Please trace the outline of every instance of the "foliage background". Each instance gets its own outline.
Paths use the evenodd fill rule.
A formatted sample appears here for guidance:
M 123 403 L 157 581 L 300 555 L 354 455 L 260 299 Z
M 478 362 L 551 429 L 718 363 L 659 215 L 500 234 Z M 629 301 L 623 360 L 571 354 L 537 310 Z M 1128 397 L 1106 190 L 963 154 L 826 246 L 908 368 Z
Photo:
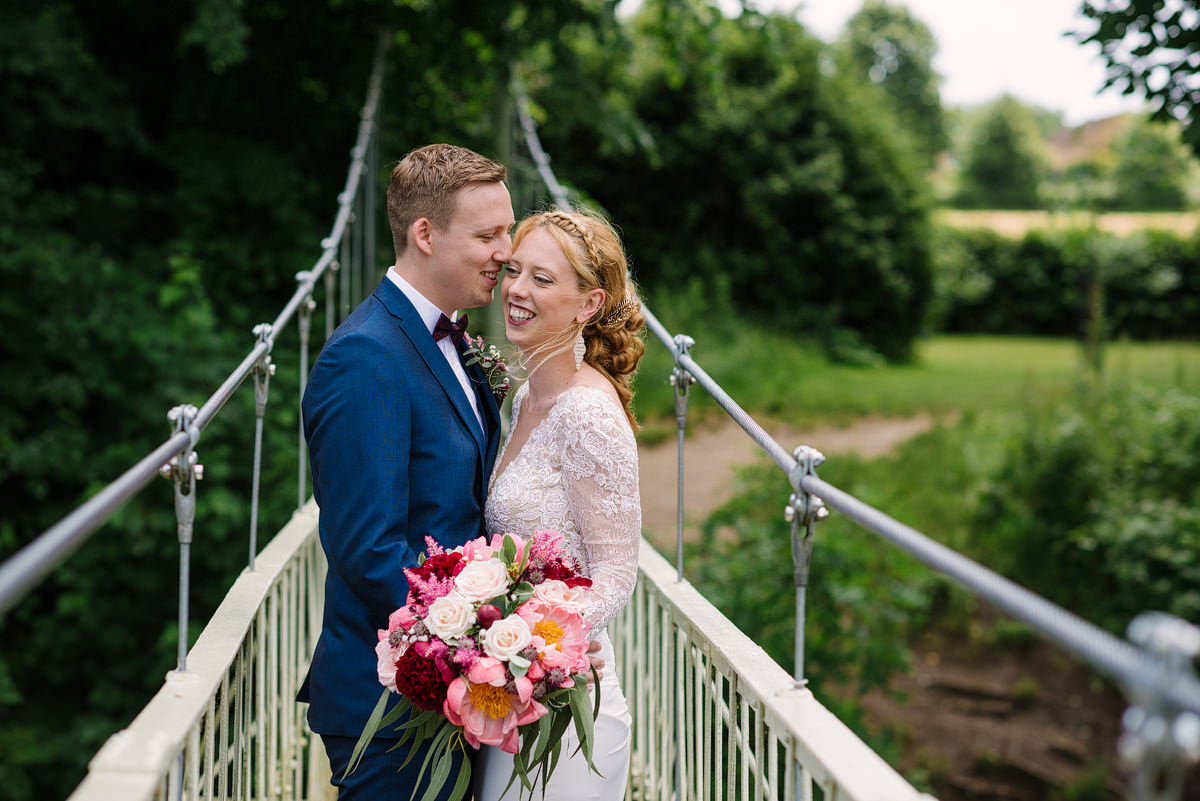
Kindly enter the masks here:
M 502 157 L 508 66 L 518 58 L 557 171 L 618 221 L 647 296 L 703 312 L 697 321 L 730 340 L 754 345 L 723 357 L 736 368 L 730 389 L 757 411 L 792 412 L 793 379 L 823 368 L 921 370 L 911 362 L 919 337 L 933 329 L 1072 335 L 1080 315 L 1080 282 L 1100 277 L 1108 288 L 1110 332 L 1135 337 L 1196 336 L 1196 244 L 1191 238 L 1150 235 L 1117 241 L 1089 232 L 1031 234 L 1017 241 L 932 227 L 928 214 L 938 193 L 926 170 L 955 130 L 940 120 L 931 46 L 919 22 L 890 5 L 872 2 L 840 43 L 828 48 L 789 17 L 748 11 L 731 20 L 703 0 L 646 0 L 633 19 L 618 21 L 613 0 L 394 0 L 181 0 L 165 3 L 12 0 L 0 10 L 0 295 L 0 558 L 6 558 L 165 439 L 169 407 L 203 401 L 251 346 L 253 324 L 271 319 L 317 253 L 343 180 L 378 29 L 394 37 L 385 90 L 384 162 L 428 141 L 450 141 Z M 79 780 L 89 755 L 143 705 L 174 661 L 177 552 L 169 485 L 150 486 L 0 624 L 0 799 L 64 797 Z M 814 594 L 814 604 L 850 611 L 817 633 L 813 666 L 877 684 L 903 657 L 894 635 L 930 609 L 925 583 L 909 584 L 904 563 L 883 564 L 849 536 L 821 557 L 834 580 Z M 208 473 L 200 489 L 192 572 L 192 639 L 245 562 L 253 408 L 244 389 L 205 432 L 198 449 Z M 279 347 L 263 478 L 265 492 L 259 531 L 276 531 L 292 510 L 297 356 Z M 862 372 L 839 372 L 847 388 L 826 407 L 849 415 L 892 407 L 899 393 Z M 1193 532 L 1195 499 L 1165 492 L 1134 517 L 1145 530 Z M 885 635 L 864 650 L 849 650 L 873 590 L 863 577 L 892 568 L 893 599 L 878 608 Z M 747 500 L 722 512 L 709 527 L 744 527 L 748 553 L 768 544 L 750 479 Z M 995 530 L 1038 513 L 1038 498 L 1014 492 L 996 495 L 979 513 Z M 1100 190 L 1071 195 L 1119 205 L 1120 166 L 1099 165 L 1087 175 Z M 1170 129 L 1150 166 L 1143 159 L 1131 175 L 1177 176 L 1178 143 Z M 1030 456 L 1041 438 L 1015 438 L 1008 451 L 1054 464 L 1080 443 L 1066 436 Z M 1026 120 L 1008 140 L 1016 153 L 1054 122 L 1037 110 L 1007 109 Z M 1111 526 L 1111 535 L 1077 554 L 1081 566 L 1117 547 L 1136 556 L 1135 538 Z M 1159 431 L 1157 417 L 1141 421 L 1163 444 L 1189 435 L 1185 397 L 1170 401 L 1177 430 Z M 1033 157 L 1025 181 L 1010 205 L 1038 202 L 1046 179 Z M 960 181 L 990 206 L 1010 190 Z M 1067 539 L 1094 518 L 1071 518 L 1060 525 Z M 1174 189 L 1160 182 L 1137 190 L 1164 198 Z M 1116 470 L 1108 453 L 1081 453 L 1087 459 Z M 869 40 L 875 18 L 891 49 Z M 1015 486 L 1018 477 L 997 466 L 992 477 Z M 1099 411 L 1078 426 L 1112 422 Z M 1164 566 L 1186 551 L 1171 545 Z

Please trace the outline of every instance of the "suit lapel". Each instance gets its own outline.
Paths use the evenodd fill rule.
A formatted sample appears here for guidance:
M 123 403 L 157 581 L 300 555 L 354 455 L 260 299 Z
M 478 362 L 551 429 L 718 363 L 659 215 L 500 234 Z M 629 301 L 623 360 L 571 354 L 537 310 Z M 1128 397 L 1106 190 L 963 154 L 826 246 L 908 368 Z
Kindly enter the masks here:
M 458 379 L 454 374 L 446 359 L 413 306 L 398 287 L 385 277 L 374 294 L 398 321 L 399 326 L 443 389 L 463 424 L 473 436 L 483 463 L 487 464 L 487 442 L 483 431 Z

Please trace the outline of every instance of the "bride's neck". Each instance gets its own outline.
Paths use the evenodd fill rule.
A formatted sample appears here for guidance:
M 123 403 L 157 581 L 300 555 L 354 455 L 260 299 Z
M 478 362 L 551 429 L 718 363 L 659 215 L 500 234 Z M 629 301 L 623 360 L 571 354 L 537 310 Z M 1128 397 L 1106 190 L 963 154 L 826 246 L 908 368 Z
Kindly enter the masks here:
M 543 411 L 552 406 L 558 395 L 567 389 L 576 372 L 573 353 L 568 352 L 553 355 L 529 366 L 529 386 L 527 404 L 532 400 L 534 404 L 533 411 Z

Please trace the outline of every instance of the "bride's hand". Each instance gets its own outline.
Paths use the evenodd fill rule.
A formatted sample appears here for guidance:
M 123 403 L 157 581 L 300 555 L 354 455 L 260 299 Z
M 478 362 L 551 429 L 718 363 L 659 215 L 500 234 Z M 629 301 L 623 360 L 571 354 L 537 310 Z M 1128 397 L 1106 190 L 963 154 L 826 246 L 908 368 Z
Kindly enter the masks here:
M 601 649 L 601 642 L 594 640 L 590 640 L 587 652 L 591 666 L 596 672 L 596 676 L 603 677 L 604 660 L 598 656 Z M 592 674 L 588 673 L 588 683 L 591 684 L 593 680 Z

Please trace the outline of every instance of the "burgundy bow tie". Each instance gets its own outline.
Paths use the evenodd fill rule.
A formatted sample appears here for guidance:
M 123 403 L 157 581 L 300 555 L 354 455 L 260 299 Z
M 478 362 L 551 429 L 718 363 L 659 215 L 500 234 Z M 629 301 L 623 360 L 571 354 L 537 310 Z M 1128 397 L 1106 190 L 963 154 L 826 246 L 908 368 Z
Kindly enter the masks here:
M 443 313 L 439 319 L 434 329 L 433 336 L 435 342 L 439 341 L 445 337 L 450 336 L 456 347 L 460 347 L 462 344 L 467 325 L 468 319 L 467 315 L 460 315 L 454 323 Z

